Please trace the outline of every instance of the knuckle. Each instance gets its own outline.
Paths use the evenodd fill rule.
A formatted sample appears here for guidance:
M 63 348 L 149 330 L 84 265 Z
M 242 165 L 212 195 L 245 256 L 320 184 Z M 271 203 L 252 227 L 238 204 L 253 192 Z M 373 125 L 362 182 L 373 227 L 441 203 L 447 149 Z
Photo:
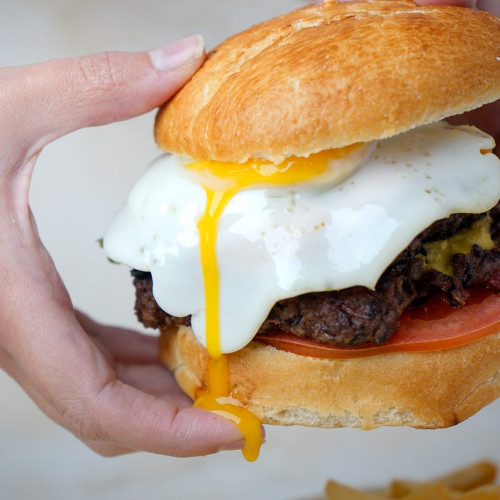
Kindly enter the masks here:
M 75 80 L 83 93 L 90 93 L 106 91 L 122 85 L 123 79 L 123 73 L 120 65 L 112 53 L 103 53 L 90 56 L 82 57 L 75 60 L 75 69 L 76 76 Z
M 111 437 L 105 426 L 94 401 L 76 401 L 67 401 L 60 407 L 58 412 L 60 416 L 63 426 L 67 429 L 83 442 L 98 442 L 105 443 L 110 442 Z
M 80 440 L 85 441 L 91 441 L 97 438 L 101 433 L 98 426 L 86 414 L 83 408 L 76 407 L 71 403 L 66 405 L 58 411 L 63 425 Z

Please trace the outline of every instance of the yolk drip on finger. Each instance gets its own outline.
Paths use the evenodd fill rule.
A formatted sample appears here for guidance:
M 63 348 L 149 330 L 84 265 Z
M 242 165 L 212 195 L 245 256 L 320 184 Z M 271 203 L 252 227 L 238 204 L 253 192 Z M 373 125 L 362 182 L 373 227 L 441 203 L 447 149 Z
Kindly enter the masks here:
M 195 406 L 214 412 L 235 423 L 241 432 L 245 440 L 243 454 L 246 460 L 255 461 L 258 457 L 262 439 L 261 424 L 259 420 L 237 400 L 231 397 L 230 376 L 227 356 L 222 355 L 220 347 L 219 310 L 219 275 L 216 251 L 217 223 L 225 207 L 232 196 L 231 192 L 214 191 L 206 187 L 207 201 L 205 212 L 198 225 L 200 236 L 200 252 L 204 279 L 206 316 L 206 332 L 207 346 L 210 356 L 208 366 L 208 378 L 205 390 L 200 392 L 195 401 Z
M 232 396 L 228 357 L 222 354 L 220 338 L 220 299 L 219 270 L 216 251 L 218 230 L 218 223 L 226 207 L 237 192 L 248 188 L 277 185 L 284 186 L 310 182 L 335 182 L 343 178 L 359 164 L 360 158 L 350 158 L 352 153 L 361 149 L 359 144 L 340 149 L 323 151 L 304 158 L 292 157 L 277 165 L 267 161 L 251 160 L 242 164 L 211 161 L 198 161 L 187 164 L 186 167 L 200 177 L 206 193 L 206 203 L 205 210 L 198 223 L 200 242 L 200 256 L 204 283 L 206 342 L 208 352 L 210 356 L 206 386 L 197 396 L 195 405 L 223 416 L 236 424 L 245 438 L 244 456 L 249 462 L 257 459 L 262 440 L 261 421 Z
M 250 462 L 255 461 L 258 457 L 262 440 L 261 423 L 259 419 L 254 415 L 237 400 L 231 396 L 230 375 L 227 356 L 222 355 L 218 358 L 210 357 L 208 365 L 208 378 L 206 388 L 199 392 L 195 401 L 195 406 L 199 407 L 217 414 L 233 422 L 239 429 L 245 440 L 245 444 L 242 452 L 245 459 Z

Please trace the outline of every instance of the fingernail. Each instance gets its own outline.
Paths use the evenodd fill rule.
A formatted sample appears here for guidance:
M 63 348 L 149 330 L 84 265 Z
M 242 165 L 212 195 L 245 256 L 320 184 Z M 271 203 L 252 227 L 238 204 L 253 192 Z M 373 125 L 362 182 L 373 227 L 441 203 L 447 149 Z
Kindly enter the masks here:
M 160 71 L 168 71 L 176 69 L 201 58 L 204 52 L 204 41 L 202 35 L 195 35 L 177 41 L 169 45 L 150 51 L 149 54 L 153 65 Z

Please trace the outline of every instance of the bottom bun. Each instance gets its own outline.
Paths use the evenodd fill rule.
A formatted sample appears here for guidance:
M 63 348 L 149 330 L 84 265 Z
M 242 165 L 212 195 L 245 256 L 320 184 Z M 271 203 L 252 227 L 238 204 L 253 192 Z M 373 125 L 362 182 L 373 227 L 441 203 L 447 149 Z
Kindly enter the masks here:
M 316 427 L 354 427 L 369 429 L 381 426 L 410 426 L 418 428 L 443 428 L 461 422 L 500 396 L 500 332 L 463 346 L 441 351 L 414 353 L 396 353 L 353 359 L 339 360 L 313 358 L 290 353 L 253 341 L 242 350 L 228 355 L 231 378 L 232 395 L 239 400 L 264 423 L 280 425 L 300 425 Z M 208 354 L 206 349 L 199 343 L 188 326 L 160 332 L 160 360 L 172 371 L 183 390 L 192 398 L 206 384 Z

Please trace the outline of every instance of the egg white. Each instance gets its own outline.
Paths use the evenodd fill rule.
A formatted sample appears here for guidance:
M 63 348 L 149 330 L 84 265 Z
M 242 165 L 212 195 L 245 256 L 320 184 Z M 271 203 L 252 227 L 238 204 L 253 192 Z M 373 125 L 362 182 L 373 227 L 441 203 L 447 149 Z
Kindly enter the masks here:
M 481 154 L 481 150 L 490 150 L 495 146 L 492 138 L 473 127 L 452 127 L 443 121 L 371 145 L 371 155 L 366 159 L 366 151 L 356 160 L 343 167 L 341 178 L 297 186 L 258 186 L 240 191 L 229 202 L 219 222 L 217 252 L 220 280 L 220 346 L 223 353 L 235 352 L 249 343 L 277 301 L 305 293 L 340 289 L 356 285 L 373 288 L 383 271 L 416 236 L 435 221 L 456 212 L 481 213 L 494 206 L 500 198 L 500 160 L 492 154 Z M 105 251 L 112 260 L 152 273 L 155 298 L 160 307 L 173 316 L 192 316 L 192 327 L 199 341 L 205 345 L 205 306 L 197 224 L 205 209 L 206 193 L 199 179 L 185 167 L 190 160 L 173 155 L 164 155 L 155 161 L 140 178 L 104 238 Z

